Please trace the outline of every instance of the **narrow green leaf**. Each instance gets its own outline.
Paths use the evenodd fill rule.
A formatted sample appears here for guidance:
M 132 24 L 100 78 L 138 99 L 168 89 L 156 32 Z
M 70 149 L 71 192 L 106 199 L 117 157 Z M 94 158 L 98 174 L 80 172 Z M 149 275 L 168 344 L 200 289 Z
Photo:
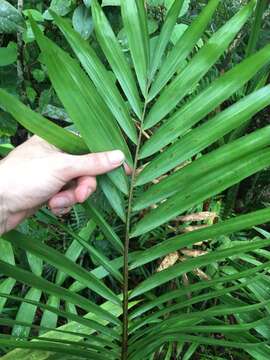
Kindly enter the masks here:
M 181 154 L 183 143 L 189 144 L 189 148 L 185 148 L 185 152 L 189 154 L 189 149 L 191 145 L 194 146 L 194 152 L 190 155 L 186 156 L 185 160 L 189 158 L 193 155 L 231 131 L 249 121 L 256 113 L 260 111 L 270 103 L 270 86 L 268 85 L 243 98 L 232 106 L 221 112 L 201 126 L 198 127 L 180 139 L 176 141 L 167 153 L 169 156 L 173 153 Z M 166 128 L 160 131 L 158 130 L 147 142 L 142 150 L 141 155 L 143 157 L 151 155 L 161 149 L 172 141 L 172 132 Z M 205 145 L 197 146 L 200 141 Z M 181 163 L 183 159 L 178 162 Z
M 0 259 L 5 261 L 9 263 L 10 264 L 15 265 L 15 261 L 13 249 L 10 243 L 0 237 Z M 10 294 L 16 282 L 14 279 L 8 278 L 7 278 L 0 283 L 0 292 L 4 292 L 8 294 Z M 4 298 L 0 298 L 0 315 L 6 303 L 7 299 Z
M 42 316 L 41 323 L 40 323 L 42 327 L 46 327 L 55 328 L 57 327 L 58 316 L 57 314 L 45 309 Z M 46 303 L 48 306 L 53 307 L 59 310 L 61 299 L 53 295 L 50 295 Z M 40 329 L 40 331 L 39 335 L 42 335 L 43 333 L 43 329 Z
M 99 59 L 89 42 L 84 40 L 73 30 L 68 21 L 60 17 L 54 13 L 51 13 L 56 23 L 66 38 L 87 73 L 95 85 L 100 94 L 108 106 L 121 127 L 128 137 L 135 143 L 137 143 L 137 133 L 136 128 L 130 116 L 126 105 L 116 85 L 103 64 Z
M 187 29 L 183 35 L 178 41 L 167 57 L 162 64 L 159 72 L 156 79 L 151 87 L 149 96 L 149 100 L 152 100 L 160 91 L 172 77 L 176 72 L 181 70 L 185 65 L 185 60 L 203 34 L 208 24 L 211 20 L 214 13 L 220 1 L 221 0 L 210 0 L 209 2 L 201 13 L 193 22 Z
M 113 209 L 123 222 L 127 221 L 126 220 L 125 209 L 125 205 L 124 198 L 122 194 L 115 186 L 110 180 L 107 176 L 101 176 L 99 179 L 99 185 L 101 186 L 102 190 L 106 197 L 109 203 L 112 207 Z
M 74 262 L 76 262 L 82 252 L 84 248 L 75 238 L 70 245 L 65 253 L 66 257 Z M 45 310 L 42 315 L 41 324 L 43 327 L 47 327 L 56 328 L 58 315 L 49 311 Z M 78 236 L 88 242 L 91 237 L 91 235 L 97 226 L 95 224 L 91 219 L 83 229 L 79 232 Z M 68 276 L 66 273 L 58 270 L 55 279 L 55 283 L 61 286 L 64 282 Z M 53 306 L 59 308 L 60 303 L 60 299 L 54 296 L 50 296 L 46 303 L 50 306 Z
M 252 1 L 242 9 L 220 29 L 214 34 L 211 38 L 200 50 L 194 57 L 183 71 L 178 75 L 176 77 L 161 94 L 161 95 L 150 111 L 145 121 L 144 128 L 146 129 L 151 127 L 157 123 L 169 113 L 199 81 L 215 63 L 224 52 L 239 31 L 248 19 L 252 13 L 255 1 Z
M 71 321 L 66 324 L 61 326 L 55 330 L 50 331 L 45 333 L 44 336 L 51 339 L 70 339 L 76 341 L 82 340 L 85 334 L 89 334 L 86 338 L 91 338 L 94 336 L 97 342 L 107 342 L 109 341 L 102 339 L 103 333 L 99 336 L 94 329 L 89 328 L 86 323 L 94 320 L 100 323 L 100 327 L 108 323 L 91 313 L 89 313 L 82 317 L 79 318 L 80 322 Z M 5 360 L 12 360 L 15 358 L 22 360 L 27 360 L 36 356 L 38 360 L 51 360 L 51 353 L 47 351 L 22 350 L 17 349 L 7 354 L 2 358 Z M 121 315 L 123 309 L 109 302 L 105 302 L 107 303 L 102 304 L 101 307 L 117 317 Z M 108 332 L 106 333 L 107 339 L 111 342 L 108 346 L 116 350 L 119 347 L 113 342 L 114 338 L 109 332 L 115 333 L 115 330 L 110 329 L 103 326 L 103 327 Z M 134 307 L 138 302 L 129 302 L 129 308 Z M 76 337 L 72 336 L 75 332 Z
M 17 247 L 23 248 L 39 257 L 44 260 L 55 266 L 55 267 L 64 271 L 75 279 L 81 282 L 94 291 L 98 294 L 106 299 L 118 304 L 120 303 L 118 297 L 106 286 L 98 279 L 90 273 L 61 254 L 56 250 L 47 246 L 46 244 L 36 241 L 16 231 L 12 231 L 4 235 L 4 239 L 5 239 Z
M 28 322 L 33 323 L 36 313 L 37 307 L 33 305 L 28 303 L 22 302 L 16 315 L 16 320 L 20 322 Z M 32 254 L 28 252 L 26 252 L 27 258 L 31 270 L 35 275 L 40 276 L 42 275 L 43 267 L 43 261 L 39 258 Z M 12 335 L 19 337 L 28 337 L 30 333 L 30 328 L 22 325 L 16 324 L 12 330 Z M 32 300 L 39 302 L 43 291 L 34 288 L 30 288 L 24 298 Z
M 147 23 L 145 9 L 144 0 L 121 0 L 121 9 L 122 17 L 126 34 L 128 39 L 129 47 L 138 81 L 143 95 L 146 97 L 147 87 L 147 78 L 149 62 L 149 39 Z
M 185 332 L 186 333 L 214 333 L 214 332 L 222 334 L 226 334 L 231 332 L 235 333 L 239 333 L 243 332 L 248 331 L 257 327 L 258 326 L 265 324 L 266 325 L 269 321 L 269 317 L 265 317 L 267 318 L 262 319 L 249 323 L 242 324 L 228 325 L 222 325 L 218 326 L 216 325 L 212 326 L 210 325 L 206 325 L 190 327 L 180 327 L 179 329 L 179 333 Z
M 217 302 L 224 294 L 230 294 L 234 292 L 244 288 L 251 282 L 258 280 L 256 275 L 255 278 L 247 280 L 243 283 L 238 284 L 231 286 L 226 287 L 221 289 L 208 292 L 194 296 L 188 299 L 175 304 L 174 303 L 164 307 L 161 309 L 156 311 L 151 314 L 147 315 L 142 319 L 139 319 L 135 326 L 129 331 L 133 332 L 136 331 L 144 325 L 153 323 L 154 320 L 158 320 L 158 318 L 166 317 L 166 315 L 175 313 L 176 309 L 178 311 L 188 307 L 199 303 L 205 301 L 205 302 L 214 298 Z M 183 327 L 179 324 L 179 329 Z
M 20 306 L 16 316 L 16 320 L 19 321 L 28 321 L 29 323 L 33 323 L 34 321 L 35 316 L 37 308 L 37 307 L 31 304 L 23 302 Z M 18 324 L 13 327 L 12 331 L 12 335 L 18 337 L 28 337 L 31 329 L 22 325 Z M 38 289 L 32 288 L 31 287 L 25 296 L 26 300 L 27 299 L 33 300 L 39 302 L 42 294 L 42 291 Z
M 167 46 L 169 42 L 179 14 L 185 0 L 175 0 L 169 10 L 166 16 L 165 21 L 160 34 L 158 38 L 154 52 L 153 58 L 150 69 L 149 77 L 149 81 L 153 81 L 152 80 L 159 66 Z M 151 91 L 150 94 L 151 97 Z
M 126 156 L 126 161 L 132 165 L 132 158 L 124 138 L 117 124 L 108 108 L 90 80 L 75 60 L 44 36 L 35 23 L 32 20 L 31 24 L 36 39 L 42 51 L 43 56 L 42 58 L 47 67 L 49 75 L 55 90 L 77 128 L 91 151 L 96 152 L 119 149 L 123 151 Z M 111 171 L 108 175 L 118 188 L 125 193 L 128 193 L 128 183 L 123 168 Z
M 134 353 L 130 356 L 130 360 L 137 360 L 141 359 L 141 356 L 149 356 L 157 351 L 163 343 L 171 342 L 175 342 L 175 341 L 184 343 L 188 342 L 193 343 L 200 345 L 209 345 L 226 348 L 234 348 L 246 350 L 248 348 L 257 348 L 261 346 L 268 344 L 266 341 L 257 341 L 252 343 L 248 342 L 231 341 L 221 340 L 216 339 L 212 337 L 207 337 L 184 334 L 184 335 L 178 333 L 177 330 L 173 333 L 163 334 L 159 337 L 155 337 L 154 339 L 147 339 L 147 347 L 144 347 L 140 344 L 139 348 L 140 350 Z M 164 337 L 161 336 L 164 335 Z
M 266 10 L 268 5 L 269 5 L 267 0 L 260 0 L 262 1 L 257 1 L 257 3 L 255 11 L 254 18 L 250 33 L 249 40 L 246 50 L 246 56 L 248 56 L 254 52 L 255 52 L 256 48 L 257 47 L 259 38 L 265 10 Z
M 166 143 L 170 137 L 171 141 L 182 134 L 194 125 L 236 91 L 239 89 L 248 81 L 266 64 L 270 61 L 270 44 L 263 49 L 240 64 L 215 81 L 204 91 L 178 111 L 161 127 L 162 135 L 166 132 Z M 155 158 L 140 174 L 138 178 L 137 184 L 143 184 L 164 173 L 164 168 L 160 166 L 160 155 Z M 154 173 L 152 173 L 151 167 L 155 167 L 157 160 L 161 169 Z M 167 162 L 168 168 L 171 169 L 170 164 L 174 163 L 175 158 L 172 158 L 172 162 Z M 165 158 L 167 153 L 171 151 L 169 147 L 164 153 Z
M 159 244 L 146 250 L 135 260 L 131 262 L 130 269 L 133 269 L 178 250 L 186 246 L 190 246 L 198 242 L 200 242 L 210 238 L 214 238 L 218 236 L 225 235 L 251 228 L 254 226 L 270 221 L 270 208 L 265 208 L 267 209 L 260 210 L 236 217 L 200 230 L 193 231 L 193 232 L 177 236 L 173 238 L 166 240 Z
M 178 298 L 189 293 L 190 294 L 194 293 L 200 290 L 206 289 L 210 289 L 211 287 L 215 287 L 219 284 L 225 285 L 228 281 L 229 282 L 237 280 L 247 278 L 259 273 L 259 272 L 264 270 L 270 265 L 269 261 L 259 266 L 256 266 L 250 269 L 221 277 L 212 280 L 196 282 L 188 287 L 185 287 L 178 290 L 174 290 L 163 294 L 159 296 L 155 299 L 147 303 L 143 303 L 140 307 L 138 304 L 137 308 L 129 315 L 130 320 L 134 319 L 140 316 L 146 312 L 167 302 Z M 131 326 L 131 331 L 133 331 L 133 326 Z
M 123 244 L 118 236 L 112 228 L 106 221 L 101 214 L 91 203 L 89 199 L 84 205 L 88 213 L 95 222 L 100 228 L 108 240 L 116 250 L 122 254 L 124 249 Z
M 65 256 L 69 259 L 75 263 L 81 254 L 84 248 L 83 246 L 77 239 L 73 237 L 74 239 L 70 245 L 65 253 Z M 87 242 L 89 242 L 90 239 L 92 234 L 95 230 L 96 229 L 96 225 L 91 219 L 86 225 L 86 226 L 81 229 L 78 235 L 81 238 Z M 58 285 L 62 285 L 66 279 L 67 279 L 68 275 L 66 272 L 58 271 L 55 278 L 55 283 Z
M 57 147 L 62 150 L 73 154 L 84 154 L 90 152 L 87 146 L 81 138 L 57 125 L 31 110 L 13 96 L 4 91 L 5 90 L 0 89 L 0 106 L 2 107 L 14 117 L 18 123 L 19 123 L 28 130 L 33 133 L 41 137 L 45 140 L 49 142 Z
M 135 227 L 132 233 L 132 237 L 140 235 L 172 219 L 186 210 L 210 197 L 215 195 L 221 192 L 251 175 L 270 165 L 270 154 L 269 149 L 265 149 L 257 152 L 257 153 L 248 155 L 224 166 L 210 172 L 187 186 L 184 192 L 179 192 L 157 208 L 145 216 Z
M 48 332 L 52 333 L 52 331 L 55 335 L 54 339 L 58 342 L 63 342 L 67 343 L 69 341 L 73 343 L 78 342 L 83 339 L 85 339 L 92 343 L 89 347 L 96 350 L 101 350 L 100 346 L 105 346 L 110 348 L 109 352 L 110 351 L 116 355 L 117 354 L 115 350 L 118 347 L 110 341 L 101 338 L 101 337 L 94 335 L 89 335 L 86 333 L 80 332 L 80 337 L 78 332 L 69 331 L 44 327 L 25 322 L 17 321 L 12 319 L 6 318 L 0 318 L 0 325 L 10 326 L 19 325 L 24 327 L 28 327 L 32 329 L 39 330 L 43 330 L 45 333 L 45 335 L 41 337 L 43 338 L 31 337 L 31 341 L 33 340 L 37 340 L 41 341 L 46 340 L 53 341 L 52 337 L 47 335 Z M 20 360 L 24 359 L 22 351 L 14 350 L 14 357 L 17 351 L 18 356 L 21 355 Z M 40 359 L 44 357 L 40 353 Z M 98 343 L 99 345 L 97 346 L 93 343 Z M 47 357 L 50 357 L 49 353 Z M 20 338 L 25 338 L 24 336 Z
M 41 290 L 48 294 L 52 294 L 76 305 L 87 311 L 91 311 L 96 314 L 100 316 L 102 319 L 107 320 L 115 324 L 120 324 L 119 320 L 106 311 L 102 310 L 103 309 L 89 300 L 77 294 L 71 292 L 48 281 L 29 272 L 12 265 L 0 260 L 0 269 L 2 273 L 30 286 Z M 54 310 L 56 309 L 50 308 Z
M 41 308 L 41 309 L 45 309 L 73 322 L 74 323 L 69 323 L 64 326 L 65 328 L 69 325 L 76 325 L 80 328 L 83 326 L 89 334 L 89 329 L 94 332 L 96 331 L 101 333 L 112 339 L 120 340 L 119 334 L 113 329 L 105 326 L 108 322 L 108 321 L 101 319 L 99 315 L 94 314 L 92 311 L 84 316 L 80 316 L 72 314 L 73 313 L 63 311 L 36 301 L 25 299 L 21 297 L 7 294 L 3 293 L 0 293 L 0 297 L 1 297 L 15 301 L 23 302 L 31 304 Z M 107 302 L 101 305 L 102 310 L 106 310 L 113 315 L 116 313 L 110 308 L 103 306 L 109 303 Z M 117 307 L 121 314 L 121 308 L 116 305 L 112 306 Z M 5 359 L 10 357 L 6 355 Z M 119 315 L 117 314 L 114 316 L 118 317 Z
M 16 279 L 15 281 L 13 278 L 8 278 L 4 280 L 0 283 L 0 293 L 4 293 L 9 294 L 13 291 L 12 290 L 16 283 Z M 0 312 L 1 314 L 5 306 L 7 299 L 3 297 L 0 297 Z
M 97 277 L 98 279 L 102 279 L 108 276 L 109 274 L 107 270 L 100 266 L 91 271 L 91 273 Z M 123 265 L 123 258 L 122 256 L 110 261 L 111 266 L 115 267 L 117 269 L 121 269 Z M 80 283 L 76 281 L 69 287 L 70 290 L 74 292 L 78 292 L 86 288 Z M 130 261 L 134 260 L 138 256 L 140 255 L 140 252 L 133 252 L 129 254 Z
M 109 260 L 102 252 L 97 250 L 94 246 L 91 245 L 82 238 L 76 234 L 65 225 L 58 221 L 54 219 L 52 215 L 48 212 L 46 212 L 46 216 L 50 218 L 50 222 L 53 223 L 60 228 L 70 235 L 84 247 L 90 254 L 90 256 L 93 256 L 97 263 L 101 265 L 116 279 L 121 282 L 123 281 L 123 278 L 121 273 L 112 266 L 111 265 Z M 107 290 L 112 291 L 107 288 Z
M 82 349 L 75 349 L 71 346 L 63 345 L 45 341 L 39 342 L 32 342 L 14 339 L 14 340 L 10 339 L 6 339 L 0 338 L 0 344 L 1 346 L 13 349 L 14 348 L 28 349 L 37 350 L 44 350 L 62 354 L 71 355 L 75 356 L 79 354 L 85 358 L 90 358 L 94 360 L 110 360 L 111 358 L 104 354 L 100 355 L 95 351 L 86 350 Z
M 187 185 L 204 175 L 218 167 L 221 167 L 246 155 L 257 151 L 267 146 L 270 140 L 269 134 L 270 130 L 268 126 L 265 127 L 250 134 L 242 137 L 235 141 L 227 144 L 207 154 L 202 156 L 188 165 L 162 180 L 157 184 L 153 185 L 141 196 L 134 201 L 133 211 L 138 211 L 151 205 L 159 202 L 170 197 L 186 188 Z M 206 142 L 208 137 L 206 136 Z
M 141 118 L 142 114 L 142 107 L 138 91 L 134 77 L 121 49 L 120 45 L 117 40 L 114 33 L 97 0 L 92 0 L 92 15 L 94 20 L 95 26 L 95 30 L 97 38 L 102 49 L 106 57 L 110 64 L 112 69 L 118 80 L 132 108 L 138 117 Z
M 131 292 L 130 299 L 140 295 L 177 277 L 181 276 L 185 272 L 187 272 L 197 267 L 199 267 L 221 260 L 225 259 L 232 256 L 236 256 L 253 250 L 262 248 L 267 247 L 270 243 L 270 239 L 266 240 L 261 240 L 253 241 L 247 244 L 236 246 L 223 250 L 218 250 L 206 255 L 201 256 L 175 265 L 167 269 L 157 273 L 149 277 L 145 280 L 139 285 Z

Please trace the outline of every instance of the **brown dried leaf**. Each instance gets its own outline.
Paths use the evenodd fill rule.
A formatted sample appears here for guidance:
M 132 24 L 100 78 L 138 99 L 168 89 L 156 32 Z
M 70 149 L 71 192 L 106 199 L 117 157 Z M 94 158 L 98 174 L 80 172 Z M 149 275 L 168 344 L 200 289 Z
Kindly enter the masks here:
M 213 221 L 214 219 L 218 217 L 218 215 L 214 212 L 210 212 L 206 211 L 204 212 L 200 212 L 177 217 L 175 220 L 178 221 L 185 222 L 189 222 L 204 221 L 209 220 Z
M 197 268 L 193 270 L 194 274 L 198 276 L 201 280 L 211 280 L 211 279 L 205 272 L 198 268 Z
M 192 226 L 188 226 L 186 227 L 181 231 L 184 233 L 186 233 L 198 230 L 204 228 L 208 227 L 210 225 L 196 225 Z
M 208 253 L 207 251 L 192 249 L 181 249 L 181 253 L 189 257 L 196 257 L 204 255 Z
M 178 252 L 174 252 L 172 253 L 171 253 L 164 258 L 160 264 L 157 270 L 157 272 L 160 272 L 172 266 L 179 260 L 179 256 Z

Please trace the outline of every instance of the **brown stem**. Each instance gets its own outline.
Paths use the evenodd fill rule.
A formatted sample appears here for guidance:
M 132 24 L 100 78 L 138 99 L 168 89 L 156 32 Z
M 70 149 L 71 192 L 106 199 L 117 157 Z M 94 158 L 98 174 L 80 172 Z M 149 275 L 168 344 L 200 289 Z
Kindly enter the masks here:
M 124 259 L 124 268 L 123 275 L 124 279 L 123 292 L 123 322 L 122 345 L 122 355 L 121 360 L 128 360 L 128 299 L 129 280 L 128 259 L 129 252 L 130 230 L 130 224 L 132 208 L 133 194 L 135 184 L 138 161 L 139 152 L 141 144 L 143 132 L 143 128 L 142 127 L 145 116 L 147 105 L 147 101 L 145 101 L 144 108 L 141 121 L 141 125 L 139 130 L 139 134 L 134 161 L 134 166 L 132 171 L 130 188 L 129 192 L 127 213 L 126 220 L 126 232 L 125 236 Z

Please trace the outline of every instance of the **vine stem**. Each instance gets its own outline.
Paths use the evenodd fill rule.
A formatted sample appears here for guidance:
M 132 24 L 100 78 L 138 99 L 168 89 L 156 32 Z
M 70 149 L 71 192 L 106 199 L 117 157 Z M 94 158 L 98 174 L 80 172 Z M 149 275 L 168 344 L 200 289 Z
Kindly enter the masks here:
M 129 282 L 128 257 L 129 253 L 130 231 L 130 224 L 132 208 L 133 195 L 136 177 L 136 173 L 138 162 L 139 153 L 142 139 L 143 131 L 143 127 L 142 127 L 145 117 L 147 105 L 147 99 L 145 102 L 139 132 L 138 141 L 136 149 L 134 161 L 134 165 L 131 176 L 130 190 L 129 191 L 127 212 L 126 219 L 126 228 L 124 250 L 124 265 L 123 276 L 124 280 L 123 287 L 123 320 L 122 343 L 122 355 L 121 360 L 128 360 L 128 304 L 129 300 L 128 296 Z

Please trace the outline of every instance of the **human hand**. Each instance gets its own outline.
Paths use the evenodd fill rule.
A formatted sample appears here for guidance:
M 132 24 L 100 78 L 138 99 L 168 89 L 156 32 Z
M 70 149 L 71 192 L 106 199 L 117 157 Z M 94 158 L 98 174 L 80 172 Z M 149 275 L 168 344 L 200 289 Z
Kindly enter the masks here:
M 47 203 L 55 214 L 60 215 L 67 213 L 74 204 L 84 202 L 96 189 L 96 176 L 112 171 L 123 164 L 124 160 L 124 154 L 118 150 L 108 152 L 91 154 L 79 156 L 70 155 L 62 152 L 37 136 L 33 136 L 32 138 L 12 151 L 7 157 L 0 162 L 0 234 L 10 230 L 18 225 L 22 220 L 31 215 L 41 206 Z

